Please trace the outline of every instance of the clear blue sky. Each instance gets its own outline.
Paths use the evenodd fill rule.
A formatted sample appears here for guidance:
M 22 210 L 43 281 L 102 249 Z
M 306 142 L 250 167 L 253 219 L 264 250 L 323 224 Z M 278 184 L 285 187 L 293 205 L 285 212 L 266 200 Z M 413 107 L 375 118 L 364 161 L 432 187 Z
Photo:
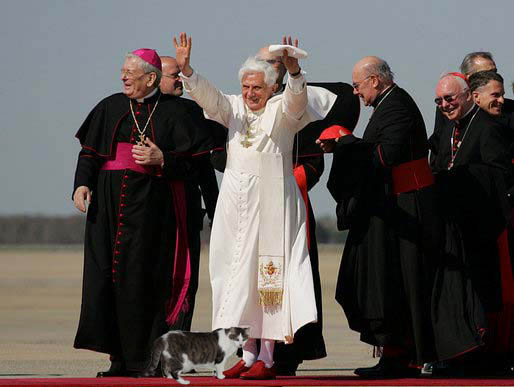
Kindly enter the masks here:
M 512 45 L 512 19 L 514 15 L 514 1 L 419 1 L 411 0 L 327 1 L 291 0 L 261 1 L 207 1 L 59 0 L 3 0 L 0 21 L 1 72 L 0 103 L 0 214 L 75 214 L 70 198 L 79 144 L 73 136 L 86 115 L 100 99 L 120 90 L 119 72 L 125 53 L 140 47 L 156 48 L 161 55 L 173 54 L 171 37 L 184 30 L 193 36 L 192 65 L 225 92 L 238 93 L 237 71 L 243 60 L 265 44 L 280 42 L 283 33 L 299 37 L 300 44 L 311 56 L 302 63 L 310 81 L 351 81 L 351 69 L 356 61 L 366 55 L 377 55 L 387 60 L 395 73 L 397 83 L 409 91 L 419 105 L 430 133 L 433 125 L 435 84 L 441 72 L 457 70 L 464 54 L 478 50 L 491 51 L 507 84 L 507 96 L 513 98 L 510 84 L 514 77 L 514 49 Z M 314 210 L 320 215 L 333 214 L 334 204 L 325 187 L 331 156 L 327 156 L 327 167 L 323 179 L 312 192 Z M 369 110 L 364 107 L 357 132 L 361 134 L 369 117 Z

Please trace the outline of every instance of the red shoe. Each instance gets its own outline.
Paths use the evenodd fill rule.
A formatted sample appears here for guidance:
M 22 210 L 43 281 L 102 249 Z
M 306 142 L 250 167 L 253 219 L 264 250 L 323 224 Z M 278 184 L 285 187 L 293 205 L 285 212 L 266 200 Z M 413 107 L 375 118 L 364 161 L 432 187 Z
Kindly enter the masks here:
M 275 366 L 268 368 L 265 367 L 265 363 L 262 361 L 256 361 L 252 366 L 249 371 L 241 373 L 240 378 L 250 380 L 268 380 L 276 378 L 276 370 Z
M 250 368 L 245 366 L 246 363 L 242 360 L 238 361 L 233 367 L 223 372 L 223 373 L 227 379 L 236 379 L 240 377 L 241 373 L 247 372 Z

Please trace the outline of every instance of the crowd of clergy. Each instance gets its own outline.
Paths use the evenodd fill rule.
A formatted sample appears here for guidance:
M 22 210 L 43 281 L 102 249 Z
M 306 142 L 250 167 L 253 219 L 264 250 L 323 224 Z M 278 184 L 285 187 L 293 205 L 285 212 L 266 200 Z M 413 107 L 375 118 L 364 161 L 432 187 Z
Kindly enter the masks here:
M 104 98 L 93 108 L 76 134 L 81 146 L 75 174 L 73 201 L 78 210 L 86 213 L 82 306 L 74 347 L 110 354 L 111 367 L 96 376 L 138 376 L 149 364 L 153 341 L 169 330 L 190 330 L 198 283 L 200 255 L 200 233 L 207 213 L 211 229 L 209 268 L 212 291 L 212 330 L 248 326 L 251 335 L 240 351 L 240 360 L 220 377 L 256 380 L 295 375 L 301 362 L 326 357 L 315 219 L 308 191 L 317 184 L 324 170 L 324 153 L 333 154 L 327 187 L 336 204 L 337 229 L 348 232 L 342 255 L 335 296 L 352 330 L 359 332 L 361 341 L 374 347 L 378 362 L 374 367 L 356 368 L 355 375 L 371 379 L 416 377 L 422 375 L 455 377 L 514 376 L 514 231 L 512 213 L 514 202 L 514 101 L 505 98 L 504 82 L 490 52 L 474 52 L 465 56 L 459 70 L 441 75 L 435 90 L 435 126 L 429 138 L 422 114 L 407 90 L 403 89 L 385 60 L 371 55 L 356 62 L 351 75 L 352 83 L 308 81 L 299 63 L 308 54 L 290 37 L 283 37 L 282 44 L 262 47 L 240 67 L 241 95 L 226 95 L 192 67 L 192 38 L 183 32 L 174 41 L 175 57 L 159 56 L 155 50 L 143 48 L 127 53 L 121 72 L 122 92 Z M 361 104 L 374 110 L 361 138 L 352 133 L 359 120 Z M 214 169 L 224 174 L 219 189 Z

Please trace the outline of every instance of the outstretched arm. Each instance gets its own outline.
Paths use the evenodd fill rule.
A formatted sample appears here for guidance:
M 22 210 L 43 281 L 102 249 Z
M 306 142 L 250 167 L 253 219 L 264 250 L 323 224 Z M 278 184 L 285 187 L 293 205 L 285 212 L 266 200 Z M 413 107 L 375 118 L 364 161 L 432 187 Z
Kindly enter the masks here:
M 176 36 L 173 40 L 176 51 L 176 59 L 181 72 L 181 78 L 184 84 L 184 88 L 196 103 L 202 107 L 208 118 L 214 120 L 228 128 L 229 122 L 232 112 L 232 106 L 231 101 L 235 100 L 236 96 L 227 96 L 217 89 L 204 78 L 198 75 L 198 73 L 193 71 L 190 65 L 190 57 L 192 42 L 191 37 L 187 37 L 187 34 L 182 32 L 179 39 L 181 43 L 177 42 Z

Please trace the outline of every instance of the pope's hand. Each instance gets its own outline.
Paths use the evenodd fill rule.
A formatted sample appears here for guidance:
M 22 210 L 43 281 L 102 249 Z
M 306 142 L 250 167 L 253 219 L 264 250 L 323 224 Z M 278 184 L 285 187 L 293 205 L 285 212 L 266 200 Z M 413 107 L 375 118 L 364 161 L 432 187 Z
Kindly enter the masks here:
M 173 37 L 173 41 L 176 53 L 176 60 L 179 68 L 184 75 L 188 77 L 192 74 L 193 71 L 190 65 L 190 56 L 192 44 L 192 40 L 191 37 L 188 38 L 186 33 L 182 32 L 179 38 L 181 43 L 178 43 L 176 37 Z
M 86 211 L 86 199 L 88 204 L 92 203 L 91 202 L 91 193 L 90 189 L 86 186 L 81 186 L 76 189 L 74 194 L 73 197 L 74 204 L 76 208 L 80 211 L 85 213 Z
M 290 74 L 295 74 L 299 72 L 300 68 L 298 63 L 298 59 L 293 57 L 289 57 L 287 50 L 283 50 L 283 56 L 282 54 L 283 62 L 287 70 Z M 285 35 L 283 38 L 283 44 L 286 45 L 293 45 L 291 36 L 288 37 L 288 39 Z M 295 39 L 294 44 L 295 47 L 298 47 L 298 39 Z
M 163 154 L 161 150 L 147 137 L 145 140 L 146 145 L 134 145 L 132 149 L 132 155 L 135 160 L 135 163 L 141 165 L 158 165 L 163 166 L 164 160 Z

